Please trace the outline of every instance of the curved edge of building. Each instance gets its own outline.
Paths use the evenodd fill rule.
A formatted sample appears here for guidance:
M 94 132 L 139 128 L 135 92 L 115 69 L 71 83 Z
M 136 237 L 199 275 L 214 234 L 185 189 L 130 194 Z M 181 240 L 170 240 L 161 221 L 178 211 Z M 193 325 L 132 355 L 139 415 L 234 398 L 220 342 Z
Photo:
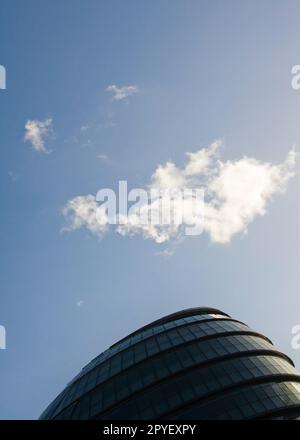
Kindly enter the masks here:
M 290 358 L 276 349 L 268 338 L 252 330 L 245 324 L 214 308 L 208 307 L 196 307 L 173 313 L 156 320 L 131 333 L 117 342 L 86 365 L 48 407 L 41 415 L 39 419 L 98 419 L 111 420 L 115 419 L 136 420 L 167 419 L 171 420 L 188 419 L 201 420 L 266 418 L 271 419 L 300 419 L 300 376 Z

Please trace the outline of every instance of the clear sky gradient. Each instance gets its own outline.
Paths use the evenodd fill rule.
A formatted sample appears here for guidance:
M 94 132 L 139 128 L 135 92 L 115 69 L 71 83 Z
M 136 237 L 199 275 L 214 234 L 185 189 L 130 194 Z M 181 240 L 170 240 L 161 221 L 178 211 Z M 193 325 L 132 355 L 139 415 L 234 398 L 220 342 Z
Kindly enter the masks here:
M 142 0 L 0 0 L 0 62 L 7 70 L 7 90 L 0 90 L 0 154 L 1 213 L 0 218 L 1 267 L 0 322 L 7 330 L 7 350 L 0 350 L 0 418 L 36 418 L 79 370 L 96 355 L 133 330 L 165 314 L 193 306 L 213 306 L 221 309 L 266 335 L 300 367 L 300 352 L 291 348 L 291 328 L 300 323 L 299 268 L 300 255 L 299 214 L 299 173 L 290 181 L 285 194 L 276 196 L 267 208 L 267 214 L 251 223 L 247 235 L 236 235 L 228 245 L 212 244 L 207 235 L 188 237 L 169 258 L 156 254 L 166 248 L 140 236 L 126 237 L 110 234 L 100 240 L 84 229 L 71 232 L 61 232 L 66 222 L 61 212 L 67 201 L 79 195 L 94 194 L 102 187 L 116 188 L 119 180 L 126 179 L 131 187 L 146 185 L 158 165 L 170 160 L 182 167 L 186 151 L 195 151 L 219 138 L 224 139 L 223 158 L 234 160 L 247 156 L 276 164 L 282 162 L 293 145 L 300 146 L 300 92 L 291 88 L 291 68 L 300 62 L 299 0 L 258 0 L 252 1 L 226 0 Z M 44 121 L 52 117 L 53 132 L 45 142 L 52 154 L 43 154 L 24 141 L 25 125 L 28 120 Z M 113 84 L 120 86 L 136 85 L 139 92 L 117 101 L 104 89 Z

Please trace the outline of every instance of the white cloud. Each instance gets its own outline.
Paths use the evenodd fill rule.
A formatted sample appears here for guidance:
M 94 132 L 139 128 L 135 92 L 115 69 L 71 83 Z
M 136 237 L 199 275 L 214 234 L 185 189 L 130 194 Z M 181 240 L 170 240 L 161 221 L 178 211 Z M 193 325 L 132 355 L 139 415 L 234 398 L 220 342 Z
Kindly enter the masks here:
M 206 203 L 205 208 L 206 212 L 204 228 L 214 242 L 223 243 L 229 242 L 234 235 L 240 232 L 247 232 L 248 225 L 258 216 L 263 216 L 266 212 L 267 204 L 275 194 L 283 192 L 289 179 L 294 175 L 294 169 L 296 158 L 295 150 L 291 150 L 286 159 L 282 164 L 276 165 L 251 158 L 245 157 L 236 161 L 219 162 L 217 174 L 207 183 L 207 191 L 211 196 L 209 203 Z
M 293 149 L 289 152 L 285 161 L 278 165 L 244 156 L 240 159 L 231 161 L 222 161 L 219 157 L 220 141 L 216 141 L 207 148 L 203 148 L 194 153 L 187 153 L 188 161 L 183 168 L 176 167 L 174 163 L 169 161 L 164 165 L 159 165 L 154 172 L 146 189 L 150 190 L 161 189 L 203 188 L 205 196 L 204 219 L 203 229 L 209 236 L 211 241 L 221 244 L 229 243 L 237 233 L 247 233 L 248 227 L 255 218 L 265 215 L 268 203 L 276 194 L 284 192 L 289 179 L 293 177 L 295 173 L 296 154 Z M 142 224 L 139 216 L 134 212 L 129 214 L 127 223 L 117 225 L 114 230 L 121 235 L 130 235 L 141 234 L 144 238 L 151 239 L 158 243 L 177 243 L 182 239 L 182 225 L 173 223 L 153 225 L 149 224 Z M 77 229 L 81 227 L 85 227 L 95 234 L 102 236 L 108 229 L 108 222 L 103 211 L 103 225 L 98 224 L 95 213 L 98 206 L 93 195 L 77 197 L 68 202 L 63 214 L 69 214 L 69 229 Z M 194 207 L 190 198 L 181 203 L 175 204 L 174 209 L 177 214 L 183 214 L 185 226 L 189 223 Z M 148 217 L 149 212 L 158 211 L 161 205 L 164 212 L 164 201 L 154 199 L 150 204 L 142 204 L 138 209 Z M 203 220 L 199 215 L 199 222 Z
M 69 201 L 63 209 L 62 213 L 66 218 L 69 225 L 63 229 L 66 230 L 75 230 L 84 227 L 96 235 L 101 236 L 107 229 L 106 215 L 103 211 L 103 224 L 100 224 L 96 216 L 96 212 L 97 208 L 99 213 L 99 206 L 96 201 L 94 195 L 88 195 L 84 196 L 78 196 Z
M 153 174 L 151 180 L 150 188 L 165 189 L 173 188 L 174 189 L 179 189 L 184 187 L 185 177 L 183 172 L 179 169 L 171 162 L 167 162 L 164 166 L 159 165 Z
M 102 161 L 105 162 L 109 163 L 110 162 L 111 162 L 109 157 L 105 154 L 98 154 L 97 158 Z
M 84 301 L 82 300 L 80 300 L 76 302 L 76 306 L 79 307 L 81 307 L 84 303 Z
M 24 140 L 31 142 L 33 149 L 38 152 L 48 154 L 51 152 L 45 147 L 45 141 L 48 136 L 52 131 L 52 119 L 50 118 L 43 121 L 35 120 L 28 120 L 25 125 L 25 131 Z
M 184 176 L 187 177 L 206 175 L 208 173 L 212 171 L 211 166 L 216 159 L 218 151 L 222 144 L 221 140 L 217 140 L 211 144 L 208 148 L 203 148 L 195 153 L 186 153 L 189 159 L 187 164 L 183 171 Z
M 115 85 L 109 85 L 106 89 L 107 92 L 111 92 L 112 94 L 112 99 L 116 101 L 122 100 L 138 92 L 138 87 L 135 85 L 131 85 L 127 86 L 119 87 Z

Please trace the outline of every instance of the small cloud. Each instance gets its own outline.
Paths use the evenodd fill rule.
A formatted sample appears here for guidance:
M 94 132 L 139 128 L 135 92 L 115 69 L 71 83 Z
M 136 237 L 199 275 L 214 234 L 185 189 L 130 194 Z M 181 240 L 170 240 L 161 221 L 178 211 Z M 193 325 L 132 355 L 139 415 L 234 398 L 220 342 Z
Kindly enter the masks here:
M 49 118 L 43 121 L 35 120 L 28 120 L 25 125 L 25 130 L 24 141 L 28 141 L 31 142 L 33 149 L 39 153 L 50 154 L 50 151 L 46 148 L 45 143 L 46 138 L 53 132 L 52 125 L 52 120 L 53 119 Z
M 112 99 L 115 101 L 119 101 L 124 99 L 138 92 L 139 91 L 137 86 L 135 85 L 131 85 L 127 86 L 119 87 L 115 85 L 109 85 L 105 90 L 112 93 Z
M 175 246 L 174 248 L 169 247 L 171 248 L 167 248 L 161 251 L 155 252 L 154 255 L 156 256 L 160 256 L 166 258 L 166 259 L 172 257 L 174 255 L 176 248 L 175 250 Z
M 168 258 L 173 256 L 176 251 L 177 247 L 183 242 L 184 238 L 184 236 L 179 234 L 178 235 L 174 240 L 169 242 L 169 244 L 164 250 L 160 251 L 154 253 L 155 256 L 161 256 L 167 259 Z
M 87 125 L 82 125 L 80 128 L 81 131 L 84 132 L 86 131 L 91 127 Z
M 103 129 L 116 127 L 118 124 L 116 122 L 112 121 L 107 121 L 105 122 L 104 122 L 99 125 L 99 129 Z
M 17 182 L 17 181 L 19 178 L 18 174 L 12 171 L 8 171 L 8 174 L 10 178 L 13 183 Z
M 92 143 L 91 139 L 87 139 L 84 143 L 81 144 L 81 148 L 84 148 L 91 147 L 93 143 Z
M 77 301 L 76 305 L 77 307 L 81 307 L 83 305 L 84 301 L 82 300 L 78 300 L 80 301 Z
M 96 157 L 99 159 L 104 162 L 109 163 L 111 162 L 110 158 L 105 154 L 100 154 Z

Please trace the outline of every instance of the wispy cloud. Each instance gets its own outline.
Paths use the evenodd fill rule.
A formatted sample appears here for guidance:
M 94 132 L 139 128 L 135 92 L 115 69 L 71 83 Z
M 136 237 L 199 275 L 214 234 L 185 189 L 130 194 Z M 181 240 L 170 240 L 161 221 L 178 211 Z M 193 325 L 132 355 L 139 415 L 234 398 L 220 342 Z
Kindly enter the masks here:
M 8 171 L 8 175 L 13 183 L 16 183 L 18 181 L 19 177 L 19 175 L 13 171 L 9 170 L 11 171 Z
M 82 300 L 80 300 L 76 302 L 76 306 L 79 307 L 81 307 L 84 303 L 84 301 Z
M 240 159 L 231 161 L 221 161 L 219 152 L 222 141 L 216 141 L 209 146 L 194 153 L 187 153 L 187 164 L 182 168 L 178 168 L 174 163 L 169 161 L 164 165 L 159 165 L 154 171 L 147 189 L 169 189 L 202 188 L 205 194 L 204 223 L 203 228 L 213 242 L 223 244 L 229 243 L 237 233 L 247 233 L 248 227 L 256 217 L 265 215 L 268 204 L 276 194 L 284 192 L 288 182 L 295 174 L 296 153 L 292 148 L 283 163 L 274 164 L 245 156 Z M 73 230 L 84 227 L 96 235 L 101 236 L 109 230 L 108 218 L 105 211 L 101 212 L 94 196 L 90 195 L 73 198 L 68 202 L 63 212 L 68 218 L 68 229 Z M 168 224 L 164 225 L 142 224 L 138 221 L 136 215 L 130 213 L 127 223 L 115 225 L 115 231 L 122 235 L 130 235 L 140 234 L 145 238 L 151 239 L 158 243 L 169 243 L 173 246 L 167 250 L 167 254 L 171 254 L 176 243 L 182 238 L 182 232 L 181 225 Z M 139 207 L 147 213 L 156 207 L 150 204 L 144 204 Z M 175 205 L 175 210 L 183 209 L 182 205 Z M 101 225 L 97 221 L 101 216 Z
M 31 142 L 32 146 L 34 150 L 40 153 L 48 154 L 51 152 L 46 148 L 45 141 L 46 139 L 53 130 L 52 127 L 52 120 L 53 119 L 49 118 L 43 121 L 35 120 L 28 120 L 25 125 L 25 131 L 24 140 Z
M 63 209 L 63 215 L 66 217 L 68 225 L 62 231 L 69 231 L 78 229 L 82 227 L 86 228 L 91 232 L 96 235 L 101 236 L 107 231 L 107 225 L 104 221 L 104 224 L 100 224 L 96 215 L 97 208 L 99 207 L 93 195 L 87 195 L 83 196 L 78 196 L 68 201 L 66 205 Z M 103 211 L 103 217 L 105 214 Z
M 105 154 L 99 154 L 98 153 L 97 158 L 100 160 L 104 162 L 109 163 L 111 162 L 110 158 Z
M 112 93 L 112 99 L 115 101 L 119 101 L 124 99 L 138 92 L 139 91 L 137 86 L 135 85 L 131 85 L 120 87 L 116 85 L 109 85 L 106 89 L 106 91 Z

